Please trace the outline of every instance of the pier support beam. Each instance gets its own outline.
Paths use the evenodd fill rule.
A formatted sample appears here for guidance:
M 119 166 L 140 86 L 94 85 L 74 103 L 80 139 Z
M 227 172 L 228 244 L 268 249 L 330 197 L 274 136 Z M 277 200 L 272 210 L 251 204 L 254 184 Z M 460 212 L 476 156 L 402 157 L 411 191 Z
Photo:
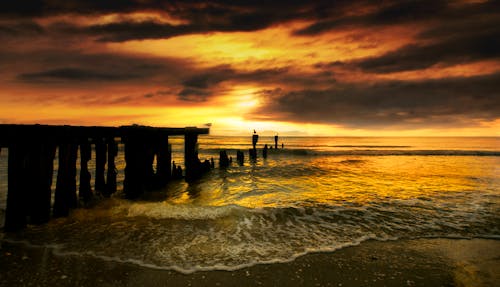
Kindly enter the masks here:
M 185 162 L 186 178 L 185 176 L 186 181 L 190 181 L 195 179 L 200 176 L 200 162 L 198 157 L 197 148 L 197 134 L 188 132 L 185 135 Z
M 136 134 L 130 135 L 123 138 L 125 145 L 125 159 L 126 163 L 124 185 L 124 192 L 127 198 L 136 198 L 152 186 L 152 182 L 154 175 L 153 171 L 154 151 L 153 146 L 148 138 L 138 133 Z
M 60 217 L 69 215 L 69 210 L 77 206 L 76 187 L 76 164 L 78 145 L 70 143 L 59 144 L 59 166 L 58 171 L 54 205 L 53 211 L 54 217 Z
M 106 192 L 104 195 L 107 197 L 116 192 L 117 188 L 117 184 L 116 179 L 117 172 L 115 162 L 115 157 L 117 156 L 118 150 L 118 146 L 114 139 L 115 138 L 111 138 L 107 140 L 108 144 L 108 164 L 107 175 Z
M 28 190 L 29 210 L 29 222 L 33 224 L 40 224 L 48 222 L 50 218 L 51 206 L 51 190 L 53 171 L 53 163 L 55 155 L 56 147 L 54 143 L 43 142 L 39 143 L 33 144 L 29 153 L 28 168 L 28 178 L 25 179 L 29 182 Z
M 28 159 L 28 155 L 25 146 L 21 144 L 13 144 L 8 147 L 8 187 L 7 202 L 4 227 L 6 231 L 14 231 L 25 227 L 27 223 L 27 203 L 26 205 L 27 195 L 25 173 Z
M 84 201 L 82 202 L 87 203 L 92 199 L 93 193 L 92 195 L 91 182 L 91 175 L 88 169 L 88 162 L 91 158 L 91 146 L 87 138 L 85 143 L 80 144 L 80 176 L 79 197 Z
M 25 227 L 27 223 L 39 224 L 47 222 L 50 218 L 51 198 L 51 189 L 53 169 L 53 161 L 55 153 L 55 144 L 43 142 L 30 143 L 24 142 L 18 142 L 9 146 L 8 173 L 8 188 L 5 227 L 6 231 L 13 231 Z
M 106 152 L 107 150 L 106 144 L 102 138 L 95 138 L 94 141 L 95 145 L 96 157 L 96 162 L 95 185 L 95 191 L 104 194 L 106 187 L 105 178 Z
M 157 144 L 157 149 L 156 154 L 157 158 L 156 175 L 159 186 L 165 186 L 171 177 L 171 147 L 168 142 L 168 136 L 160 138 Z

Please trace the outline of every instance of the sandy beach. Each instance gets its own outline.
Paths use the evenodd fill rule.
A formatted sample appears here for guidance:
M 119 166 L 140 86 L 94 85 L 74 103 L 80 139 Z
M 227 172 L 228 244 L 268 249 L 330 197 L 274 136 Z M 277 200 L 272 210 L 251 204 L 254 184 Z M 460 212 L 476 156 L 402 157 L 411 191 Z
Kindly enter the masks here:
M 2 242 L 0 260 L 0 286 L 496 286 L 500 280 L 500 241 L 483 239 L 464 240 L 460 239 L 419 239 L 385 242 L 371 241 L 329 253 L 308 254 L 288 263 L 268 264 L 257 265 L 234 271 L 210 271 L 185 274 L 170 270 L 153 269 L 129 263 L 121 263 L 85 256 L 56 256 L 49 248 L 31 247 L 22 244 Z

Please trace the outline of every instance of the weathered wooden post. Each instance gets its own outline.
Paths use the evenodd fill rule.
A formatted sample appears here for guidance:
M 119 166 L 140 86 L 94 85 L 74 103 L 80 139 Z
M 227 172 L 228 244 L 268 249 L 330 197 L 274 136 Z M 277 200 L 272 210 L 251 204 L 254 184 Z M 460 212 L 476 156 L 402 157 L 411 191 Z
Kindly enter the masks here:
M 19 143 L 11 143 L 8 147 L 8 190 L 4 229 L 7 231 L 14 231 L 25 227 L 27 223 L 27 206 L 26 202 L 28 199 L 28 192 L 26 189 L 26 176 L 25 171 L 28 159 L 28 156 L 26 150 L 26 145 Z
M 258 141 L 259 136 L 258 135 L 254 129 L 254 133 L 252 137 L 252 149 L 249 150 L 249 155 L 250 159 L 255 159 L 257 158 L 257 154 L 256 145 Z
M 84 201 L 82 202 L 87 203 L 92 199 L 93 193 L 92 195 L 91 182 L 91 175 L 88 169 L 88 162 L 91 158 L 91 146 L 87 139 L 85 139 L 85 142 L 80 144 L 80 176 L 79 197 Z
M 51 190 L 53 171 L 53 162 L 55 155 L 56 145 L 51 142 L 39 142 L 33 144 L 30 151 L 29 149 L 28 168 L 27 176 L 31 179 L 26 179 L 29 183 L 27 189 L 29 196 L 27 200 L 29 200 L 29 222 L 35 224 L 39 224 L 48 222 L 50 218 L 51 206 Z
M 66 139 L 67 142 L 59 144 L 59 157 L 58 155 L 59 165 L 57 179 L 53 212 L 54 217 L 60 217 L 69 215 L 69 210 L 77 206 L 76 187 L 76 164 L 78 145 L 71 142 L 73 139 Z
M 157 159 L 156 174 L 157 180 L 160 186 L 165 186 L 171 177 L 171 146 L 168 142 L 168 136 L 162 136 L 158 142 L 157 151 Z
M 118 146 L 114 139 L 115 138 L 110 138 L 107 140 L 108 146 L 108 159 L 107 178 L 106 187 L 105 191 L 104 196 L 108 197 L 112 194 L 116 192 L 117 188 L 116 176 L 117 174 L 115 162 L 115 157 L 117 156 L 118 150 Z
M 106 144 L 102 138 L 94 138 L 95 147 L 96 155 L 96 162 L 95 185 L 95 191 L 105 195 L 106 184 L 105 179 L 106 152 L 107 150 Z
M 278 147 L 278 136 L 277 133 L 274 137 L 275 147 L 276 150 Z
M 186 178 L 185 176 L 186 181 L 190 181 L 199 177 L 200 175 L 199 167 L 200 163 L 198 157 L 197 150 L 197 133 L 192 132 L 187 129 L 185 135 L 185 162 Z
M 237 161 L 241 167 L 242 166 L 244 165 L 244 153 L 242 151 L 238 150 L 237 153 Z
M 142 171 L 141 176 L 141 182 L 146 189 L 150 190 L 154 189 L 154 183 L 155 175 L 153 167 L 155 155 L 155 146 L 156 144 L 152 135 L 148 135 L 142 143 L 141 148 L 141 154 L 142 154 L 141 158 L 140 163 L 142 167 L 141 170 Z
M 139 196 L 142 192 L 142 186 L 140 180 L 140 168 L 138 151 L 139 151 L 138 144 L 138 138 L 128 134 L 122 138 L 125 144 L 124 149 L 126 165 L 125 169 L 124 188 L 124 192 L 127 198 L 135 198 Z
M 220 151 L 219 158 L 219 167 L 221 168 L 225 168 L 229 166 L 229 158 L 226 151 L 224 150 L 222 151 Z

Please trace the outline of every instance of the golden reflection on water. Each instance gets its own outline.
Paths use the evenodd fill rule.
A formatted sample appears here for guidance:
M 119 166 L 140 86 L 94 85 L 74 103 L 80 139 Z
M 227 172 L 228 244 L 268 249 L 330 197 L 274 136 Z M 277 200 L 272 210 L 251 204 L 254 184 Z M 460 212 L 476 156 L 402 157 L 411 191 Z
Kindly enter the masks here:
M 316 157 L 274 158 L 241 167 L 235 166 L 226 171 L 215 171 L 199 183 L 191 184 L 181 184 L 176 191 L 168 193 L 172 196 L 167 199 L 169 203 L 220 206 L 234 204 L 250 208 L 303 206 L 314 205 L 337 205 L 364 206 L 373 203 L 393 200 L 424 199 L 430 200 L 434 197 L 454 193 L 478 191 L 498 193 L 499 180 L 496 174 L 500 160 L 496 157 L 445 156 L 317 156 Z

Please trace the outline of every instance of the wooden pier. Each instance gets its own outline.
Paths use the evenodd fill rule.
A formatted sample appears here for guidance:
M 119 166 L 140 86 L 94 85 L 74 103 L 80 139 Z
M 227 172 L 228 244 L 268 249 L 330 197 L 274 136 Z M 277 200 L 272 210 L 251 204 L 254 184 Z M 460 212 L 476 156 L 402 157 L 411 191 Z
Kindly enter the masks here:
M 127 198 L 136 198 L 146 190 L 163 186 L 168 182 L 171 176 L 171 153 L 168 142 L 169 136 L 183 135 L 185 139 L 185 180 L 190 181 L 199 177 L 204 169 L 199 160 L 196 148 L 198 135 L 209 133 L 209 129 L 192 127 L 180 128 L 164 128 L 140 126 L 100 127 L 37 125 L 0 125 L 0 148 L 8 147 L 8 193 L 4 228 L 8 231 L 24 228 L 28 224 L 40 224 L 49 221 L 52 212 L 53 217 L 67 216 L 70 210 L 76 207 L 78 203 L 76 184 L 76 166 L 79 149 L 80 159 L 80 173 L 79 196 L 86 203 L 92 198 L 91 180 L 87 162 L 91 159 L 91 146 L 94 145 L 96 166 L 94 190 L 105 196 L 109 196 L 116 191 L 116 168 L 114 160 L 118 152 L 117 141 L 121 141 L 124 145 L 126 166 L 123 190 Z M 58 171 L 53 209 L 51 207 L 51 191 L 53 172 L 53 166 L 56 150 L 58 150 Z M 153 163 L 156 156 L 156 174 L 153 169 Z

